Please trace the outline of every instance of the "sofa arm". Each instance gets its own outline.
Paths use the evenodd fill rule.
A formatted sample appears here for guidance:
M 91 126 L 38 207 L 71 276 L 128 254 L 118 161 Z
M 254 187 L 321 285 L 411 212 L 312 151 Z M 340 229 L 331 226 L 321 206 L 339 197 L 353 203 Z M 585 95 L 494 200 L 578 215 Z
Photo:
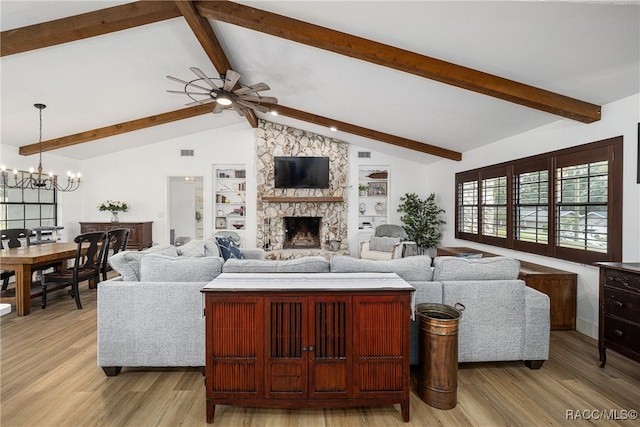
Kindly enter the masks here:
M 246 259 L 253 259 L 260 260 L 264 259 L 264 257 L 265 253 L 263 249 L 259 248 L 252 248 L 250 249 L 241 249 L 242 256 Z
M 142 366 L 146 367 L 177 366 L 184 367 L 205 365 L 205 332 L 201 289 L 208 283 L 196 282 L 126 282 L 120 280 L 109 280 L 100 283 L 97 292 L 97 364 L 103 367 Z
M 523 354 L 523 359 L 531 361 L 535 360 L 539 361 L 548 359 L 549 351 L 550 329 L 550 300 L 548 295 L 529 287 L 525 287 L 525 340 Z

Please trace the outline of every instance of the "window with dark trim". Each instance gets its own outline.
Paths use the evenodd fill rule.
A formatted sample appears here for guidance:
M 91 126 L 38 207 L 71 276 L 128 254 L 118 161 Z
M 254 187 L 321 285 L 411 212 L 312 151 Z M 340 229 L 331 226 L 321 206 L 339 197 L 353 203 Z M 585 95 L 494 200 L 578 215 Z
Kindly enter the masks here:
M 41 226 L 53 226 L 57 225 L 57 196 L 55 190 L 42 188 L 36 189 L 22 189 L 10 188 L 0 184 L 0 229 L 23 228 L 31 229 Z M 19 171 L 18 173 L 22 175 L 18 180 L 28 177 L 29 172 Z
M 623 137 L 613 138 L 472 170 L 456 174 L 456 238 L 584 263 L 599 261 L 622 261 L 622 167 Z

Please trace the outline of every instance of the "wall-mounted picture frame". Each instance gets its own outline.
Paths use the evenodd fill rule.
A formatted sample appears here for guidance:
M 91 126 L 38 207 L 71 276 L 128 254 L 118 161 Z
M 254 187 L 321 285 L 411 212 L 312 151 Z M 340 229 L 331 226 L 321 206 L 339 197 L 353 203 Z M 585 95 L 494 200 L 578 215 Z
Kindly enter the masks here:
M 218 217 L 217 216 L 215 225 L 216 229 L 226 229 L 227 227 L 227 221 L 225 217 Z
M 382 196 L 382 197 L 386 196 L 387 192 L 387 183 L 385 182 L 369 182 L 368 185 L 368 196 Z

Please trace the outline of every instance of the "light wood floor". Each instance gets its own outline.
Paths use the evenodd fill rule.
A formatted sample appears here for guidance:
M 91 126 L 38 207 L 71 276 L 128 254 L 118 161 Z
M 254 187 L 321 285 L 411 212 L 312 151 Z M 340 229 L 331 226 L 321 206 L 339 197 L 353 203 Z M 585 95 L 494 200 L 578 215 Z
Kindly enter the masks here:
M 119 376 L 108 378 L 96 364 L 96 291 L 83 288 L 81 292 L 84 310 L 76 310 L 74 302 L 64 290 L 51 295 L 46 310 L 40 310 L 39 301 L 33 300 L 31 315 L 19 318 L 14 312 L 1 318 L 0 424 L 4 427 L 25 426 L 205 426 L 205 393 L 203 377 L 198 369 L 124 369 Z M 597 341 L 572 331 L 553 331 L 550 358 L 538 371 L 529 370 L 520 362 L 465 364 L 460 366 L 458 378 L 458 406 L 451 410 L 437 410 L 427 405 L 415 394 L 417 379 L 412 375 L 411 421 L 403 424 L 398 406 L 321 410 L 279 410 L 217 406 L 214 426 L 306 426 L 367 426 L 376 427 L 405 426 L 466 426 L 639 425 L 639 421 L 576 421 L 567 419 L 567 411 L 604 411 L 624 417 L 622 410 L 640 410 L 640 365 L 609 351 L 606 369 L 597 368 Z

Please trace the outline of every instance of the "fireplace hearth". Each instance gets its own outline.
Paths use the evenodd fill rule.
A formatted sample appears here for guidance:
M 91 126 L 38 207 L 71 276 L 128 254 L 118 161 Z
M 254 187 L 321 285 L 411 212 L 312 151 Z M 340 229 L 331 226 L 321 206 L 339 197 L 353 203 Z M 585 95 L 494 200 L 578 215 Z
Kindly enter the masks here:
M 320 231 L 322 217 L 286 217 L 283 219 L 284 223 L 285 237 L 283 245 L 284 249 L 300 249 L 321 248 Z

